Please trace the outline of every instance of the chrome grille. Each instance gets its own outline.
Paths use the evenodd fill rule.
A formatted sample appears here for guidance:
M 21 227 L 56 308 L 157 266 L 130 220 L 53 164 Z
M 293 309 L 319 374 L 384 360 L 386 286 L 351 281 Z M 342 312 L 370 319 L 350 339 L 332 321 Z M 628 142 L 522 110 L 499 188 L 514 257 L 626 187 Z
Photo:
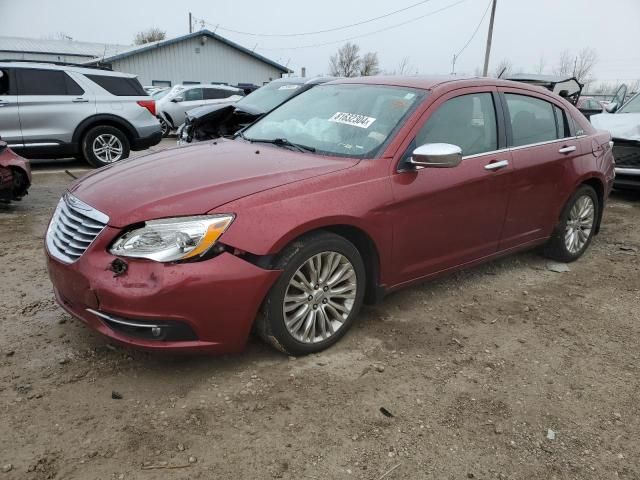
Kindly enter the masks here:
M 66 263 L 71 263 L 78 259 L 87 249 L 107 224 L 109 220 L 108 216 L 81 201 L 67 192 L 61 199 L 58 204 L 49 226 L 46 237 L 47 248 L 52 256 Z

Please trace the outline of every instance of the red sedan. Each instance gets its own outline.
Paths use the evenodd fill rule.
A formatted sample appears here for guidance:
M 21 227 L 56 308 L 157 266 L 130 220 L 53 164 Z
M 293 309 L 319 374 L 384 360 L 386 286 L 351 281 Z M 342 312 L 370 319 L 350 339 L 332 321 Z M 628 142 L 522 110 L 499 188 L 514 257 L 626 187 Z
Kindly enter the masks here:
M 569 263 L 583 255 L 600 226 L 604 204 L 612 187 L 614 166 L 609 133 L 597 132 L 575 108 L 560 97 L 538 87 L 494 79 L 368 77 L 335 81 L 311 89 L 265 116 L 235 137 L 169 150 L 100 169 L 73 184 L 60 201 L 46 235 L 48 265 L 57 300 L 62 307 L 94 329 L 120 343 L 148 349 L 229 352 L 242 350 L 252 328 L 278 349 L 296 355 L 319 351 L 333 344 L 349 330 L 363 302 L 376 302 L 387 292 L 507 254 L 542 245 L 548 257 Z

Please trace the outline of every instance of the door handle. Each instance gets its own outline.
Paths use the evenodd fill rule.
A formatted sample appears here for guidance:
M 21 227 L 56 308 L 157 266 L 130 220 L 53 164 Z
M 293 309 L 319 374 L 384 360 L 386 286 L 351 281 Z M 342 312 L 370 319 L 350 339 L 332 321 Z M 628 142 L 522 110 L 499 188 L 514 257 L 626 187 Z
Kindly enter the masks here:
M 76 98 L 71 101 L 74 103 L 88 103 L 89 101 L 88 99 L 82 98 Z
M 560 148 L 558 152 L 563 154 L 567 154 L 572 152 L 576 150 L 576 146 L 567 146 Z
M 499 161 L 496 161 L 488 164 L 484 166 L 485 170 L 492 171 L 498 170 L 507 167 L 509 164 L 508 160 L 503 160 Z

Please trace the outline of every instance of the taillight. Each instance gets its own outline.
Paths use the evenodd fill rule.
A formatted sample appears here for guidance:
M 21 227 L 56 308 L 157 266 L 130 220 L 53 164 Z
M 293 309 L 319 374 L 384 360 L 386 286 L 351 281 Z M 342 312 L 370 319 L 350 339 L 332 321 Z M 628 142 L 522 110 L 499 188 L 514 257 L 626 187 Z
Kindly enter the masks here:
M 137 101 L 137 104 L 142 107 L 146 108 L 152 115 L 156 116 L 156 111 L 155 100 L 139 100 L 141 101 Z

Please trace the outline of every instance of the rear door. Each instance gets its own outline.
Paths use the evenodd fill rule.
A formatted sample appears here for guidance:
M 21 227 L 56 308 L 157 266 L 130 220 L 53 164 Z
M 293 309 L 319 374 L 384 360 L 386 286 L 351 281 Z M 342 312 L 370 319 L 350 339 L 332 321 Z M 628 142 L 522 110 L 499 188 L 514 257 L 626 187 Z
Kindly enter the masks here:
M 71 143 L 73 134 L 77 126 L 86 118 L 95 113 L 96 109 L 95 103 L 84 89 L 64 71 L 28 68 L 16 68 L 16 74 L 18 90 L 20 119 L 22 128 L 23 141 L 27 152 L 30 148 L 53 147 Z
M 579 141 L 572 136 L 569 124 L 561 102 L 555 102 L 544 95 L 512 88 L 500 88 L 507 129 L 507 141 L 511 151 L 514 169 L 511 186 L 511 192 L 500 249 L 507 249 L 542 239 L 550 235 L 556 220 L 552 217 L 557 214 L 558 199 L 562 191 L 564 174 L 570 166 L 571 160 L 581 154 Z
M 17 90 L 14 72 L 12 69 L 0 68 L 0 137 L 12 147 L 19 147 L 22 143 L 22 136 L 19 115 Z
M 502 112 L 497 106 L 497 90 L 492 87 L 459 89 L 444 95 L 431 105 L 421 120 L 392 177 L 392 186 L 395 198 L 394 211 L 394 236 L 393 259 L 398 277 L 394 283 L 399 283 L 426 276 L 491 255 L 497 251 L 509 196 L 509 181 L 512 170 L 509 152 L 504 148 L 505 142 L 502 132 Z M 462 164 L 452 168 L 425 168 L 416 170 L 405 164 L 415 148 L 426 143 L 447 143 L 459 146 L 463 153 Z

